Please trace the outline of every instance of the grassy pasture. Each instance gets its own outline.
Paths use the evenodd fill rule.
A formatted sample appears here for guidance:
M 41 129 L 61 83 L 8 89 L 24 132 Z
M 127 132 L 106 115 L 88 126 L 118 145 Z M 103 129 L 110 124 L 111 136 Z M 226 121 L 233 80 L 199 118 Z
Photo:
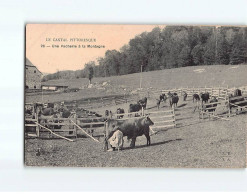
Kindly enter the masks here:
M 202 87 L 206 86 L 211 87 L 223 86 L 234 87 L 243 86 L 247 85 L 247 79 L 246 75 L 247 71 L 247 65 L 237 65 L 232 66 L 226 65 L 217 65 L 213 66 L 196 66 L 179 68 L 148 72 L 144 72 L 142 76 L 142 87 L 147 88 L 151 87 L 159 89 L 177 88 L 184 87 Z M 120 95 L 140 87 L 140 73 L 125 75 L 99 78 L 95 78 L 91 81 L 94 83 L 100 83 L 107 82 L 111 85 L 103 89 L 94 89 L 96 88 L 88 89 L 83 89 L 77 92 L 71 93 L 54 93 L 47 95 L 43 95 L 43 101 L 47 102 L 51 102 L 71 100 L 78 100 L 93 97 L 103 97 L 113 95 Z M 52 80 L 43 83 L 46 84 L 60 84 L 67 85 L 71 88 L 80 88 L 88 84 L 88 79 L 71 79 L 65 80 L 62 79 L 58 80 Z M 26 94 L 26 102 L 33 102 L 42 101 L 42 97 L 39 93 L 38 95 L 32 94 Z

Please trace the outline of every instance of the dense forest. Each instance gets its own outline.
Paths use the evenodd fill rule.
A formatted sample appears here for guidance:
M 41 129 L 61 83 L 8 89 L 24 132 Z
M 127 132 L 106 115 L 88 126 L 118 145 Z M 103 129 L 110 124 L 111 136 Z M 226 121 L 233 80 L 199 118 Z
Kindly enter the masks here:
M 95 77 L 105 77 L 117 75 L 121 75 L 134 73 L 142 71 L 149 71 L 174 68 L 190 66 L 223 64 L 224 65 L 247 64 L 247 27 L 226 27 L 194 26 L 168 26 L 163 29 L 156 27 L 150 32 L 144 32 L 141 34 L 130 40 L 128 44 L 123 46 L 119 51 L 115 50 L 107 50 L 104 57 L 100 57 L 95 61 L 91 61 L 85 64 L 84 69 L 73 71 L 59 71 L 53 74 L 45 75 L 43 81 L 63 78 L 86 78 L 94 76 Z

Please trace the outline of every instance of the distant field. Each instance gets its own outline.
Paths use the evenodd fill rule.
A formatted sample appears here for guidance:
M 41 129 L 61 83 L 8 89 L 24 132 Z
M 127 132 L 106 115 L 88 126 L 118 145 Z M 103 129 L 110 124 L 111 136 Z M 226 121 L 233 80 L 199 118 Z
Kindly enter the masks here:
M 232 66 L 228 65 L 215 65 L 213 66 L 199 66 L 187 67 L 148 72 L 144 72 L 142 75 L 142 87 L 147 88 L 151 87 L 159 89 L 173 88 L 188 87 L 202 87 L 206 86 L 211 87 L 221 86 L 236 87 L 243 86 L 247 85 L 247 65 L 236 65 Z M 50 101 L 77 100 L 84 98 L 93 97 L 100 97 L 117 94 L 123 94 L 137 88 L 139 88 L 140 84 L 140 73 L 126 75 L 98 78 L 93 78 L 92 83 L 101 83 L 106 82 L 110 85 L 104 89 L 83 89 L 76 93 L 67 93 L 61 94 L 45 95 L 43 98 L 44 101 Z M 80 88 L 85 87 L 88 83 L 88 79 L 69 79 L 67 80 L 61 79 L 59 80 L 53 80 L 43 83 L 46 84 L 60 84 L 67 85 L 71 88 Z M 41 94 L 36 96 L 27 96 L 27 102 L 37 101 L 41 101 Z

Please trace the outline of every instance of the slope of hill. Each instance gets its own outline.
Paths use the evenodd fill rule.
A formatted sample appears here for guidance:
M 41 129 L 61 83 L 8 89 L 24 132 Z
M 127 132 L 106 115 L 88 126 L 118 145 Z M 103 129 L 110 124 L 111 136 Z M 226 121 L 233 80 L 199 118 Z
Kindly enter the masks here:
M 235 87 L 242 86 L 247 84 L 247 65 L 236 65 L 232 66 L 228 65 L 216 65 L 212 66 L 197 66 L 187 67 L 172 69 L 168 69 L 156 71 L 146 72 L 142 73 L 142 87 L 147 88 L 151 87 L 161 89 L 170 88 L 189 87 L 193 87 L 216 86 L 222 86 Z M 110 83 L 112 87 L 122 86 L 128 89 L 134 89 L 139 88 L 140 84 L 140 79 L 141 73 L 136 73 L 127 75 L 107 77 L 93 78 L 92 83 L 101 83 L 106 82 Z M 51 80 L 43 83 L 46 84 L 62 84 L 67 85 L 72 88 L 76 87 L 80 88 L 88 84 L 88 79 L 82 78 L 78 79 L 69 79 Z

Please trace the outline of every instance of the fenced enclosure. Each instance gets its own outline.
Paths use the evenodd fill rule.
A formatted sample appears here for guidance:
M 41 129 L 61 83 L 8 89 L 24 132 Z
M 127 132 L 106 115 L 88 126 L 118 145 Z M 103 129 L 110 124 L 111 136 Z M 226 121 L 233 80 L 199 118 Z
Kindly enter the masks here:
M 160 90 L 152 89 L 140 90 L 137 94 L 114 97 L 95 99 L 83 101 L 73 101 L 67 104 L 68 109 L 77 108 L 92 109 L 101 107 L 106 108 L 113 105 L 120 105 L 127 104 L 131 102 L 135 102 L 142 97 L 148 97 L 148 99 L 157 98 L 163 93 L 176 93 L 182 97 L 185 91 L 189 97 L 196 93 L 198 94 L 208 92 L 212 98 L 214 95 L 218 100 L 218 102 L 202 104 L 199 113 L 199 119 L 216 118 L 224 120 L 227 120 L 227 117 L 233 116 L 246 110 L 247 98 L 247 91 L 245 87 L 239 87 L 245 95 L 237 97 L 233 97 L 229 98 L 229 94 L 234 92 L 236 88 L 220 87 L 211 88 L 204 86 L 206 87 L 194 88 L 180 88 Z M 40 117 L 39 118 L 35 112 L 35 116 L 25 116 L 25 134 L 30 137 L 50 138 L 61 137 L 70 137 L 77 138 L 77 131 L 80 130 L 84 133 L 91 136 L 105 136 L 105 126 L 106 118 L 101 117 L 91 118 L 93 117 L 85 118 L 80 118 L 76 116 L 72 118 L 66 118 Z M 143 109 L 137 112 L 125 113 L 113 113 L 111 117 L 117 120 L 125 120 L 134 117 L 140 117 L 148 115 L 155 124 L 150 129 L 163 129 L 176 127 L 176 116 L 174 108 L 167 108 L 166 110 L 162 110 L 149 112 Z M 231 109 L 235 109 L 239 112 L 231 113 Z M 24 106 L 32 106 L 32 104 L 27 104 Z M 33 113 L 35 109 L 32 107 Z

